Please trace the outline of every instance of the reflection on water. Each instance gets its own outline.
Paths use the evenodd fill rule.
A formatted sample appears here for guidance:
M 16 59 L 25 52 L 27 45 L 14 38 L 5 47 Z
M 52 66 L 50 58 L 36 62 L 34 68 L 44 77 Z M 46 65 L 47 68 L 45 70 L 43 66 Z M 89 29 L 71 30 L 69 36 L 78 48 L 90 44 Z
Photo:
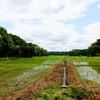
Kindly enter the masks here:
M 47 70 L 48 69 L 53 68 L 53 64 L 55 64 L 60 60 L 45 60 L 47 61 L 43 62 L 44 63 L 39 66 L 34 66 L 32 70 L 28 72 L 24 72 L 23 74 L 16 78 L 17 81 L 22 80 L 23 78 L 23 80 L 27 78 L 30 79 L 28 78 L 34 75 L 42 73 L 42 72 Z M 49 65 L 48 66 L 48 64 L 49 64 Z
M 42 63 L 44 64 L 54 64 L 58 63 L 59 60 L 46 60 L 46 61 Z
M 82 78 L 83 78 L 91 80 L 98 82 L 100 82 L 100 66 L 87 66 L 89 65 L 88 62 L 81 62 L 77 61 L 79 62 L 73 62 L 74 65 L 79 65 L 81 66 L 77 67 L 76 68 L 79 73 L 81 77 Z M 83 66 L 82 67 L 82 65 L 83 65 Z M 85 67 L 85 65 L 86 65 L 86 66 Z
M 28 69 L 20 75 L 16 77 L 15 76 L 12 80 L 11 78 L 11 81 L 6 83 L 6 85 L 3 85 L 1 82 L 0 86 L 1 84 L 0 89 L 0 94 L 2 90 L 2 92 L 5 92 L 7 90 L 8 92 L 8 89 L 15 89 L 17 87 L 25 85 L 29 83 L 30 82 L 32 82 L 42 77 L 52 69 L 54 68 L 54 65 L 60 60 L 46 60 L 46 61 L 41 64 L 42 65 L 36 64 L 37 65 L 34 64 L 32 69 L 31 70 L 29 69 L 28 71 Z
M 88 65 L 88 62 L 73 62 L 74 65 Z
M 83 67 L 81 66 L 79 67 L 77 67 L 77 69 L 81 77 L 84 78 L 98 82 L 100 82 L 100 74 L 95 70 L 91 68 L 93 67 L 88 66 L 90 67 L 84 66 Z

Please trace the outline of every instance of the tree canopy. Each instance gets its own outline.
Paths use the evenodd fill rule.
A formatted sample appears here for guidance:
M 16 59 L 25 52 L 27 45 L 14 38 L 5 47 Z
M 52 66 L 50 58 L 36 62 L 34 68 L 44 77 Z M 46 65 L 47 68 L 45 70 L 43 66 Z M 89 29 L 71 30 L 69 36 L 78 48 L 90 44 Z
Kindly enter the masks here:
M 0 50 L 1 54 L 0 52 L 0 57 L 8 57 L 6 56 L 11 57 L 27 57 L 40 56 L 44 56 L 48 55 L 48 51 L 44 49 L 43 48 L 38 46 L 38 45 L 30 43 L 28 43 L 24 40 L 18 36 L 16 35 L 10 34 L 12 33 L 7 33 L 7 30 L 5 28 L 1 27 L 0 28 Z
M 96 56 L 100 55 L 100 39 L 97 39 L 97 41 L 90 45 L 92 46 L 88 47 L 88 52 L 90 56 Z
M 74 49 L 70 51 L 60 51 L 62 52 L 58 51 L 55 51 L 49 52 L 49 55 L 63 55 L 76 56 L 87 56 L 87 49 Z
M 74 49 L 70 51 L 52 51 L 48 53 L 48 51 L 37 45 L 36 44 L 28 43 L 24 40 L 18 36 L 16 35 L 10 34 L 12 33 L 7 33 L 7 30 L 5 28 L 1 27 L 0 28 L 0 50 L 1 54 L 0 52 L 0 57 L 26 57 L 41 56 L 47 56 L 48 54 L 51 55 L 62 55 L 77 56 L 96 56 L 100 55 L 100 39 L 99 39 L 95 42 L 90 45 L 92 46 L 90 46 L 86 49 Z

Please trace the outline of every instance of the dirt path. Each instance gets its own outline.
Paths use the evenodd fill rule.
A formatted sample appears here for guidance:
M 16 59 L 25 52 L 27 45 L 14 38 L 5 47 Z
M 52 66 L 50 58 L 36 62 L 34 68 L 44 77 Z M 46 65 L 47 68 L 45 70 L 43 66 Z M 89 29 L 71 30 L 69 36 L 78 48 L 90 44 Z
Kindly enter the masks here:
M 35 93 L 39 91 L 43 91 L 48 88 L 51 84 L 59 84 L 60 86 L 61 82 L 62 72 L 62 68 L 60 64 L 56 65 L 55 69 L 49 73 L 42 79 L 32 84 L 30 84 L 30 85 L 19 90 L 14 91 L 10 93 L 3 95 L 5 96 L 0 97 L 0 100 L 34 100 L 35 94 Z

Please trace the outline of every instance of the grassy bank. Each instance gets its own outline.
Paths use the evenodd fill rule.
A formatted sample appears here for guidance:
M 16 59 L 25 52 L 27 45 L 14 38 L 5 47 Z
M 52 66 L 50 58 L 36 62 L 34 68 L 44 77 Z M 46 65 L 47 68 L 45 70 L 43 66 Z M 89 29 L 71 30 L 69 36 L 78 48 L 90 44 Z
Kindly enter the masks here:
M 51 56 L 49 57 L 42 57 L 26 58 L 21 58 L 19 59 L 15 58 L 11 58 L 3 59 L 5 58 L 0 58 L 0 95 L 2 95 L 6 93 L 16 89 L 19 88 L 20 88 L 29 84 L 40 79 L 46 75 L 46 73 L 50 72 L 55 66 L 55 65 L 59 60 L 63 58 L 64 57 L 59 56 L 53 57 L 55 56 Z

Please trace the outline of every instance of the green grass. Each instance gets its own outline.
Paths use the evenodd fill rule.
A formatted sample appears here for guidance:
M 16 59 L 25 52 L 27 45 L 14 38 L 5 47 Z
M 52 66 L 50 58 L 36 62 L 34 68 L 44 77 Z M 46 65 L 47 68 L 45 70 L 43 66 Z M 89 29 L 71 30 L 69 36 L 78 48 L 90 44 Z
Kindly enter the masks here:
M 82 57 L 78 56 L 67 56 L 69 60 L 85 60 L 83 61 L 92 60 L 100 60 L 100 57 L 93 57 L 81 56 Z
M 41 57 L 25 58 L 20 58 L 20 59 L 13 57 L 14 58 L 9 58 L 9 60 L 0 58 L 0 95 L 2 95 L 16 89 L 22 88 L 22 87 L 32 83 L 33 82 L 37 81 L 46 75 L 46 73 L 50 72 L 55 66 L 55 63 L 51 63 L 54 61 L 59 60 L 61 60 L 65 57 L 63 56 L 48 56 L 46 57 Z M 99 64 L 100 57 L 73 57 L 67 56 L 68 59 L 74 61 L 74 60 L 81 61 L 87 61 L 85 60 L 89 61 L 94 60 L 96 63 L 97 59 Z M 45 62 L 47 63 L 44 63 Z
M 98 65 L 96 66 L 100 65 L 100 60 L 95 60 L 97 61 L 88 61 L 88 64 L 91 65 L 96 65 L 94 66 Z
M 36 96 L 35 100 L 74 100 L 74 99 L 65 95 L 62 94 L 65 93 L 65 90 L 60 89 L 60 86 L 55 84 L 51 84 L 53 85 L 49 86 L 49 89 L 43 92 L 38 92 L 36 95 Z M 67 93 L 67 90 L 66 91 Z
M 49 86 L 49 89 L 43 92 L 38 92 L 36 96 L 35 100 L 83 100 L 85 98 L 89 98 L 90 96 L 90 99 L 89 100 L 91 99 L 92 100 L 91 98 L 94 96 L 94 93 L 91 91 L 84 88 L 78 87 L 70 86 L 66 89 L 60 89 L 59 85 L 57 85 L 53 84 L 50 88 Z
M 81 77 L 84 79 L 84 78 L 88 79 L 92 79 L 90 80 L 95 82 L 92 83 L 98 84 L 96 83 L 100 84 L 97 82 L 99 82 L 100 68 L 100 57 L 67 57 L 71 60 L 73 61 L 71 62 L 74 62 L 76 69 L 77 72 L 80 76 Z M 79 71 L 77 70 L 80 69 Z
M 1 59 L 0 60 L 0 93 L 1 95 L 16 89 L 19 88 L 20 88 L 31 83 L 35 81 L 37 81 L 46 75 L 46 73 L 50 72 L 55 66 L 55 63 L 51 63 L 54 61 L 62 59 L 64 57 L 58 56 L 50 56 L 46 57 L 42 57 L 26 58 L 19 58 L 21 59 L 13 58 L 9 58 L 9 60 Z M 47 61 L 49 62 L 46 62 Z M 45 62 L 47 63 L 44 63 Z
M 55 85 L 53 86 L 52 84 L 52 87 L 49 87 L 51 88 L 43 92 L 38 93 L 36 99 L 37 100 L 76 100 L 81 99 L 81 100 L 86 97 L 90 98 L 89 97 L 91 94 L 91 99 L 93 95 L 94 95 L 92 91 L 87 90 L 83 88 L 80 88 L 70 87 L 64 90 L 62 90 L 58 87 L 60 86 Z M 82 62 L 87 61 L 91 62 L 96 61 L 94 62 L 98 61 L 99 63 L 100 59 L 100 58 L 90 57 L 73 57 L 67 56 L 68 60 Z M 61 59 L 65 56 L 62 57 L 61 55 L 62 58 Z
M 97 82 L 92 80 L 86 79 L 82 79 L 85 80 L 90 81 L 90 82 L 95 84 L 99 86 L 100 86 L 100 83 Z

